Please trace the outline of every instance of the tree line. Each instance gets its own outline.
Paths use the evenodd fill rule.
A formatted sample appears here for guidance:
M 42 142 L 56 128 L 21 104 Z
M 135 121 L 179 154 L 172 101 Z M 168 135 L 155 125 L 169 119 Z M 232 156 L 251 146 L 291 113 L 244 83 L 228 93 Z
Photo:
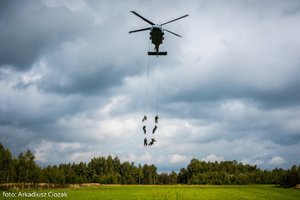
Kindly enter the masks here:
M 300 165 L 294 165 L 289 169 L 276 168 L 272 170 L 261 170 L 255 165 L 243 164 L 236 161 L 207 162 L 196 159 L 192 159 L 185 169 L 184 167 L 177 173 L 173 171 L 170 173 L 158 173 L 156 165 L 140 164 L 137 166 L 132 162 L 121 162 L 119 158 L 110 156 L 106 157 L 97 157 L 92 159 L 87 163 L 83 162 L 54 165 L 50 165 L 45 167 L 41 167 L 36 164 L 34 155 L 30 150 L 20 153 L 17 157 L 13 157 L 9 149 L 6 149 L 0 142 L 0 183 L 51 183 L 63 185 L 68 184 L 93 183 L 110 184 L 215 184 L 219 185 L 228 184 L 277 184 L 286 187 L 291 187 L 300 183 Z

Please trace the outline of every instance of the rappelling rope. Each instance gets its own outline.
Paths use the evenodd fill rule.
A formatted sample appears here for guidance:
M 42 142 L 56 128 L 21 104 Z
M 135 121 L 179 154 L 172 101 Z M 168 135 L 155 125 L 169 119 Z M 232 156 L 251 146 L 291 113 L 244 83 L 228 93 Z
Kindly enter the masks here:
M 158 79 L 157 92 L 156 99 L 156 103 L 155 112 L 157 116 L 158 114 L 158 108 L 160 97 L 161 77 L 161 72 L 162 74 L 161 69 L 161 58 L 158 58 L 158 69 L 159 67 L 158 72 Z
M 148 141 L 147 139 L 147 135 L 149 136 L 149 131 L 151 131 L 152 130 L 147 129 L 148 127 L 148 121 L 147 123 L 148 113 L 149 95 L 149 88 L 150 70 L 150 57 L 148 54 L 147 63 L 147 68 L 146 87 L 146 91 L 145 108 L 145 112 L 143 120 L 143 129 L 145 136 L 144 142 L 144 146 L 152 146 L 154 142 L 156 142 L 155 138 L 152 136 L 151 141 L 148 145 L 147 143 Z M 158 65 L 158 76 L 157 91 L 155 103 L 155 114 L 156 112 L 155 121 L 155 125 L 151 133 L 150 134 L 151 135 L 154 134 L 157 128 L 158 111 L 159 99 L 160 95 L 161 75 L 161 67 L 160 58 L 157 57 Z M 150 40 L 149 42 L 149 53 L 150 51 Z M 152 100 L 151 104 L 153 102 Z
M 148 95 L 149 91 L 148 92 L 149 88 L 149 64 L 150 66 L 149 61 L 149 55 L 147 58 L 147 70 L 146 85 L 146 92 L 145 107 L 145 115 L 149 114 L 147 113 L 148 111 L 148 105 L 149 93 Z M 150 52 L 150 40 L 149 42 L 149 46 L 148 48 Z
M 149 93 L 148 89 L 149 90 L 149 65 L 150 67 L 149 60 L 149 55 L 147 58 L 147 74 L 146 81 L 145 102 L 145 111 L 144 116 L 148 117 L 148 105 Z M 144 126 L 146 128 L 145 139 L 147 138 L 147 132 L 148 130 L 147 129 L 148 125 L 147 120 L 148 122 L 147 118 L 145 121 L 143 118 L 144 122 L 143 120 L 144 124 L 143 128 L 144 130 Z M 149 43 L 148 51 L 150 51 L 150 40 Z

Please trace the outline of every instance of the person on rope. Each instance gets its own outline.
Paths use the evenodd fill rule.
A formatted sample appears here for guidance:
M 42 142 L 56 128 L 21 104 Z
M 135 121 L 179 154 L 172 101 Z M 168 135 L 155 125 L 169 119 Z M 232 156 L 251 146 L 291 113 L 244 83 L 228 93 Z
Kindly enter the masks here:
M 158 121 L 159 118 L 157 114 L 155 117 L 155 122 L 157 125 Z
M 155 138 L 151 138 L 151 142 L 147 145 L 150 146 L 151 146 L 155 143 L 153 142 L 156 142 Z
M 147 116 L 145 114 L 142 120 L 142 122 L 146 121 L 147 120 Z
M 146 126 L 143 126 L 143 129 L 145 135 L 146 133 Z
M 147 139 L 148 138 L 144 138 L 144 146 L 148 146 Z
M 157 125 L 155 125 L 152 131 L 152 134 L 154 134 L 157 128 Z

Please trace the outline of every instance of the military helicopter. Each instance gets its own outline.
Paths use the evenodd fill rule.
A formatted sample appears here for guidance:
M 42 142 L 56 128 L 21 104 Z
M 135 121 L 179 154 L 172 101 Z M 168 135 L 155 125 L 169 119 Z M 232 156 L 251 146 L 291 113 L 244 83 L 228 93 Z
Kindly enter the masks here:
M 135 11 L 131 11 L 131 12 L 145 21 L 151 25 L 151 27 L 141 29 L 130 31 L 128 32 L 131 33 L 139 32 L 143 31 L 150 30 L 150 39 L 155 46 L 155 52 L 148 52 L 148 55 L 157 55 L 155 56 L 163 55 L 167 55 L 167 52 L 160 52 L 159 49 L 160 43 L 161 45 L 164 39 L 164 31 L 166 31 L 176 36 L 181 37 L 183 36 L 163 28 L 162 27 L 162 26 L 167 24 L 178 20 L 188 16 L 187 14 L 178 18 L 171 20 L 161 24 L 156 24 L 145 18 L 136 12 Z

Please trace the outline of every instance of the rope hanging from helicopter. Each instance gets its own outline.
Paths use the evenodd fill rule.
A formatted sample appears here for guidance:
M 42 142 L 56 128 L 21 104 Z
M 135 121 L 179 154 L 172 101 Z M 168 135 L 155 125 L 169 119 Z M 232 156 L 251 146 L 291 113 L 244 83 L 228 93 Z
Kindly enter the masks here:
M 148 105 L 149 93 L 148 95 L 149 91 L 149 72 L 150 74 L 149 66 L 150 68 L 149 63 L 149 55 L 147 58 L 147 68 L 146 87 L 145 96 L 146 94 L 145 99 L 145 116 L 147 116 L 148 112 L 147 114 L 148 110 Z M 150 50 L 150 40 L 149 43 L 148 49 Z
M 148 107 L 149 91 L 149 77 L 150 69 L 149 71 L 150 66 L 149 61 L 149 55 L 147 58 L 147 67 L 146 82 L 145 99 L 145 109 L 144 116 L 142 120 L 143 124 L 143 131 L 145 136 L 144 141 L 144 146 L 147 146 L 148 145 L 147 140 L 147 126 Z M 150 42 L 149 40 L 149 45 L 148 49 L 150 50 Z
M 165 31 L 178 37 L 182 36 L 178 34 L 164 28 L 162 27 L 165 25 L 176 21 L 186 17 L 188 16 L 187 14 L 177 18 L 168 21 L 164 23 L 158 24 L 152 22 L 134 11 L 131 11 L 132 13 L 146 22 L 152 26 L 148 26 L 150 27 L 135 30 L 129 31 L 129 33 L 133 33 L 150 30 L 150 39 L 149 43 L 148 60 L 147 70 L 146 91 L 146 97 L 145 114 L 143 120 L 142 118 L 142 122 L 145 122 L 143 129 L 145 136 L 144 142 L 144 146 L 151 146 L 156 141 L 155 138 L 151 138 L 151 141 L 148 145 L 147 140 L 147 135 L 146 137 L 147 129 L 146 131 L 148 109 L 149 93 L 149 82 L 149 77 L 150 73 L 149 70 L 150 66 L 149 61 L 149 55 L 156 56 L 158 60 L 159 66 L 159 73 L 158 84 L 156 100 L 155 111 L 156 115 L 154 119 L 155 119 L 155 125 L 152 131 L 152 134 L 154 134 L 157 128 L 158 120 L 159 119 L 158 114 L 159 95 L 160 91 L 161 67 L 160 61 L 158 58 L 160 56 L 166 56 L 168 52 L 160 51 L 159 50 L 159 46 L 162 45 L 164 38 L 164 31 Z M 150 52 L 150 41 L 154 44 L 155 48 L 154 51 Z
M 158 59 L 158 80 L 157 91 L 156 100 L 155 111 L 157 117 L 158 115 L 158 109 L 160 97 L 160 93 L 161 81 L 162 72 L 161 61 L 162 57 L 161 59 Z M 161 44 L 162 48 L 163 51 L 163 44 Z
M 158 116 L 158 107 L 159 99 L 160 85 L 161 71 L 161 67 L 160 60 L 157 56 L 158 66 L 159 67 L 158 70 L 159 73 L 158 78 L 158 82 L 155 101 L 152 101 L 152 103 L 155 103 L 155 109 L 154 126 L 152 130 L 152 134 L 150 133 L 147 134 L 148 120 L 148 107 L 151 102 L 149 100 L 149 90 L 150 70 L 150 56 L 148 56 L 147 59 L 147 65 L 146 84 L 146 88 L 145 95 L 146 93 L 145 100 L 145 112 L 144 116 L 142 120 L 143 124 L 143 131 L 145 136 L 144 141 L 144 146 L 152 146 L 156 140 L 154 137 L 154 133 L 155 133 L 158 127 L 157 126 L 159 117 Z M 148 141 L 147 135 L 148 135 L 150 134 L 152 135 L 151 140 L 148 144 Z M 150 45 L 151 41 L 149 41 L 149 46 L 148 48 L 150 52 Z

